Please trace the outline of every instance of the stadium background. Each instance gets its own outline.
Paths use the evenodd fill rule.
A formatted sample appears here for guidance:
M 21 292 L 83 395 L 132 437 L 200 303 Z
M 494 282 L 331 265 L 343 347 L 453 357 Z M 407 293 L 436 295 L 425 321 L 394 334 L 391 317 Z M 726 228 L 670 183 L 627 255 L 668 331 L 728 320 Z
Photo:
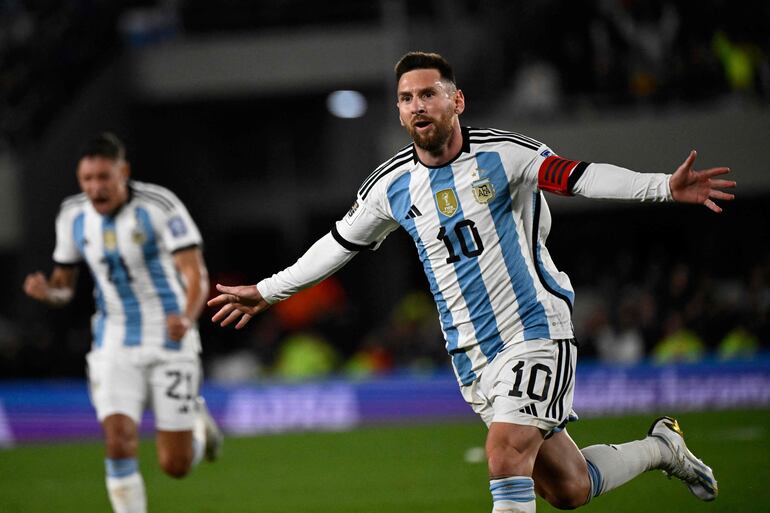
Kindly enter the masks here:
M 134 178 L 166 185 L 182 198 L 201 228 L 212 283 L 250 283 L 289 264 L 347 210 L 363 177 L 408 141 L 394 114 L 392 65 L 405 50 L 436 50 L 452 61 L 469 104 L 462 123 L 518 131 L 543 141 L 568 158 L 609 162 L 639 170 L 671 172 L 693 147 L 699 150 L 698 167 L 729 165 L 739 183 L 738 199 L 719 217 L 701 208 L 549 199 L 555 221 L 548 245 L 558 266 L 569 274 L 577 291 L 575 322 L 581 347 L 578 393 L 585 419 L 574 428 L 577 441 L 621 440 L 641 435 L 653 414 L 685 411 L 700 449 L 737 475 L 728 477 L 717 468 L 724 497 L 705 508 L 656 477 L 589 506 L 596 511 L 643 510 L 647 494 L 681 502 L 672 510 L 767 511 L 768 408 L 770 404 L 770 158 L 767 150 L 770 139 L 770 6 L 762 1 L 685 3 L 654 1 L 523 2 L 448 0 L 416 4 L 403 0 L 316 2 L 302 1 L 15 1 L 0 3 L 0 285 L 0 443 L 0 511 L 61 511 L 88 498 L 105 505 L 96 425 L 87 402 L 83 376 L 91 310 L 89 273 L 81 273 L 77 302 L 61 310 L 47 310 L 22 295 L 24 274 L 51 266 L 54 217 L 62 197 L 78 192 L 74 172 L 79 143 L 97 131 L 112 129 L 126 141 Z M 273 511 L 455 511 L 487 508 L 483 465 L 464 462 L 464 450 L 482 443 L 484 432 L 462 402 L 450 375 L 433 307 L 410 239 L 397 231 L 375 254 L 362 254 L 331 280 L 269 311 L 241 332 L 219 330 L 202 318 L 208 401 L 233 438 L 224 460 L 181 484 L 153 475 L 151 446 L 144 447 L 143 469 L 166 511 Z M 308 467 L 308 502 L 294 508 L 281 483 Z M 378 497 L 378 510 L 363 502 L 373 485 L 410 492 Z M 357 90 L 342 106 L 354 110 L 332 113 L 330 99 L 338 90 Z M 24 493 L 43 482 L 49 494 L 30 504 Z M 445 468 L 469 484 L 448 493 Z M 231 476 L 256 475 L 258 490 Z M 85 454 L 82 475 L 67 464 Z M 227 508 L 211 504 L 233 495 Z

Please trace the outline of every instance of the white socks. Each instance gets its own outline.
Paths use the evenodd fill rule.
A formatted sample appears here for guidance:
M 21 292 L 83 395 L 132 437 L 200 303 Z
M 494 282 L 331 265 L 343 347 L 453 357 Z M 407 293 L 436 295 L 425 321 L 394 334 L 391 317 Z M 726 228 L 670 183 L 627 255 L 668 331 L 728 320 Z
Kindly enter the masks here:
M 105 463 L 107 476 L 106 483 L 109 497 L 114 513 L 147 513 L 147 502 L 143 478 L 139 472 L 137 460 L 133 457 L 123 459 L 106 459 Z
M 591 478 L 592 488 L 592 496 L 600 495 L 618 487 L 644 472 L 652 469 L 659 468 L 663 460 L 667 455 L 664 451 L 670 451 L 662 442 L 653 437 L 649 437 L 644 439 L 617 445 L 595 445 L 587 447 L 581 450 L 587 461 L 589 474 Z
M 490 480 L 490 489 L 493 500 L 493 508 L 492 513 L 535 513 L 536 507 L 534 485 L 532 478 L 524 476 L 514 476 L 506 478 L 494 479 Z
M 205 435 L 202 437 L 196 436 L 198 435 L 194 429 L 192 442 L 193 450 L 193 458 L 191 464 L 192 468 L 196 467 L 201 461 L 204 455 L 205 449 Z

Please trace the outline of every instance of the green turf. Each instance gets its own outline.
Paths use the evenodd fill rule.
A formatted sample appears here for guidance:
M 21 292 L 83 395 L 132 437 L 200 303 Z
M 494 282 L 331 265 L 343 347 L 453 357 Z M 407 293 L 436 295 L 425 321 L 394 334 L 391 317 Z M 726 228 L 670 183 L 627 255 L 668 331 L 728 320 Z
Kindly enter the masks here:
M 482 445 L 485 431 L 480 423 L 444 424 L 403 427 L 368 428 L 344 433 L 314 433 L 227 439 L 223 460 L 212 465 L 204 463 L 189 477 L 178 482 L 159 473 L 151 441 L 144 441 L 141 448 L 141 466 L 147 485 L 151 513 L 365 513 L 451 513 L 490 512 L 491 506 L 484 463 L 466 463 L 463 456 L 468 448 Z M 700 503 L 679 482 L 666 480 L 659 472 L 651 472 L 582 508 L 587 512 L 770 512 L 770 410 L 686 414 L 679 417 L 691 448 L 714 468 L 720 485 L 720 497 L 714 503 Z M 98 443 L 26 446 L 0 452 L 0 513 L 109 512 L 104 485 L 102 447 Z M 652 416 L 583 420 L 569 428 L 579 446 L 600 442 L 621 442 L 645 433 Z M 540 500 L 538 512 L 556 511 Z

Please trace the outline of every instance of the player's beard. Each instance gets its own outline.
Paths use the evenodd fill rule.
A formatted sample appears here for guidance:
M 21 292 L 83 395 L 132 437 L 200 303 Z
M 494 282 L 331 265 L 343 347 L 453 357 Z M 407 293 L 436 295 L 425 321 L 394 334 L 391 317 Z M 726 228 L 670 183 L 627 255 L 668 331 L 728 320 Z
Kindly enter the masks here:
M 414 142 L 418 147 L 431 153 L 437 154 L 441 152 L 451 137 L 454 129 L 452 121 L 452 113 L 448 113 L 437 119 L 433 119 L 422 117 L 421 120 L 428 120 L 432 122 L 432 129 L 427 132 L 418 132 L 415 127 L 414 123 L 407 125 L 407 129 Z

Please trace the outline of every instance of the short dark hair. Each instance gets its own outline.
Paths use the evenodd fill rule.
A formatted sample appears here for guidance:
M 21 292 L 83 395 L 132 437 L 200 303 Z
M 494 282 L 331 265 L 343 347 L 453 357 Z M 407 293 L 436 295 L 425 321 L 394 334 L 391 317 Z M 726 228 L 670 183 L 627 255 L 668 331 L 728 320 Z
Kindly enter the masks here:
M 397 84 L 403 74 L 410 71 L 420 69 L 436 69 L 439 73 L 442 79 L 450 82 L 455 86 L 455 77 L 452 67 L 447 60 L 437 53 L 415 52 L 406 53 L 398 62 L 395 67 L 396 79 Z
M 125 159 L 125 147 L 121 140 L 114 134 L 110 132 L 104 132 L 95 136 L 86 142 L 82 147 L 80 153 L 80 158 L 89 157 L 103 157 L 112 160 L 121 160 Z

